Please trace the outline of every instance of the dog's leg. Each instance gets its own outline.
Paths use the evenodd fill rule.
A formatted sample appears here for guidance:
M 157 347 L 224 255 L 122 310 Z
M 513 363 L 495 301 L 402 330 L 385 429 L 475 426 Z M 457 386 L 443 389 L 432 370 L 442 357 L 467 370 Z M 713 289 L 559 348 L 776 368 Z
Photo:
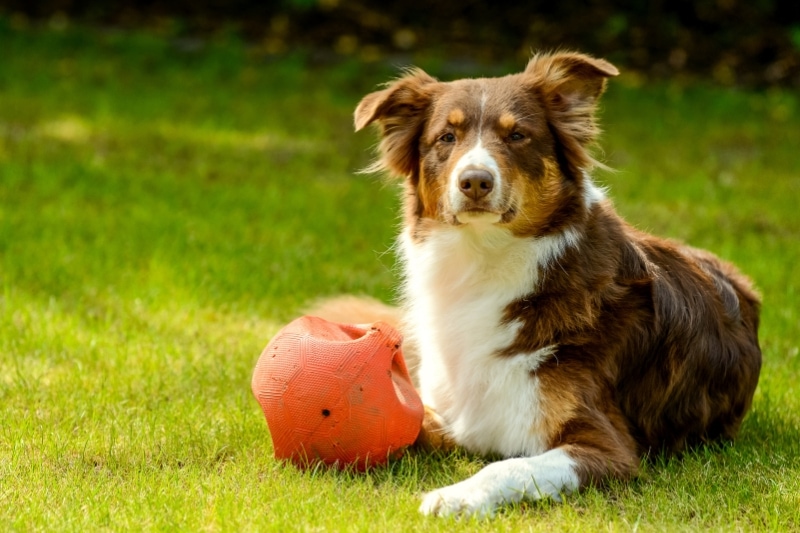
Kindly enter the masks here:
M 524 499 L 538 499 L 550 497 L 560 501 L 560 494 L 572 492 L 579 487 L 580 481 L 576 468 L 576 462 L 564 450 L 557 448 L 538 456 L 507 459 L 490 464 L 473 476 L 465 481 L 430 492 L 424 496 L 420 510 L 423 514 L 444 516 L 455 515 L 485 517 L 493 516 L 497 508 L 503 504 L 518 502 Z
M 611 476 L 625 478 L 634 474 L 638 463 L 634 450 L 621 448 L 601 450 L 595 446 L 568 444 L 550 450 L 538 456 L 506 459 L 489 465 L 467 480 L 430 492 L 423 497 L 420 512 L 427 515 L 492 517 L 499 506 L 527 500 L 537 500 L 549 497 L 557 501 L 561 501 L 561 495 L 570 493 L 592 482 Z

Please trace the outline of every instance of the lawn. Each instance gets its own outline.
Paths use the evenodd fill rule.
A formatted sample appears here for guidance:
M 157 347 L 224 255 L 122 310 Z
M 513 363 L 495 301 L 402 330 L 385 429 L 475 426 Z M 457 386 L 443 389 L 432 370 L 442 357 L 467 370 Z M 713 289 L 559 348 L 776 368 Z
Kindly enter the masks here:
M 630 72 L 613 81 L 604 103 L 604 160 L 618 171 L 598 174 L 622 214 L 638 227 L 705 247 L 736 263 L 755 280 L 764 297 L 761 336 L 765 365 L 752 409 L 735 444 L 645 465 L 636 481 L 570 496 L 566 504 L 525 504 L 504 510 L 495 521 L 482 524 L 423 518 L 416 510 L 421 492 L 461 479 L 481 468 L 481 461 L 461 453 L 446 456 L 409 453 L 391 466 L 362 475 L 321 470 L 302 472 L 275 462 L 266 425 L 248 386 L 257 357 L 272 335 L 316 296 L 357 292 L 391 300 L 397 278 L 392 246 L 397 224 L 395 185 L 356 173 L 369 162 L 373 133 L 352 133 L 351 112 L 361 96 L 396 73 L 389 65 L 315 61 L 313 54 L 270 58 L 229 38 L 204 43 L 151 34 L 105 30 L 24 28 L 0 18 L 0 440 L 0 530 L 389 531 L 795 530 L 800 526 L 800 99 L 790 92 L 723 89 L 696 83 L 644 83 Z M 434 74 L 450 78 L 456 67 L 433 57 L 412 58 Z M 473 74 L 507 72 L 522 65 L 475 66 Z

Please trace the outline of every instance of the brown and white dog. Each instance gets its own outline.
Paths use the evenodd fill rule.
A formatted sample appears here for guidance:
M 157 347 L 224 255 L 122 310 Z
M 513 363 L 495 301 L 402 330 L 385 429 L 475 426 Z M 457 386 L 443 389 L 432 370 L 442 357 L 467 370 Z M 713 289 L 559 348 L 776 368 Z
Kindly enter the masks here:
M 440 82 L 420 70 L 411 70 L 384 89 L 365 96 L 354 113 L 357 131 L 374 122 L 381 126 L 380 160 L 373 166 L 404 177 L 404 222 L 399 246 L 404 269 L 403 328 L 406 350 L 419 352 L 418 385 L 429 415 L 425 425 L 430 433 L 437 423 L 442 437 L 474 453 L 504 457 L 465 481 L 425 494 L 420 511 L 436 515 L 491 515 L 502 503 L 558 496 L 609 478 L 627 478 L 636 472 L 641 457 L 652 451 L 677 452 L 692 444 L 734 437 L 751 402 L 762 362 L 757 336 L 759 300 L 749 281 L 732 266 L 708 253 L 640 232 L 623 222 L 588 173 L 596 164 L 587 149 L 598 133 L 594 112 L 607 78 L 619 74 L 610 62 L 575 53 L 535 55 L 522 73 L 496 78 Z

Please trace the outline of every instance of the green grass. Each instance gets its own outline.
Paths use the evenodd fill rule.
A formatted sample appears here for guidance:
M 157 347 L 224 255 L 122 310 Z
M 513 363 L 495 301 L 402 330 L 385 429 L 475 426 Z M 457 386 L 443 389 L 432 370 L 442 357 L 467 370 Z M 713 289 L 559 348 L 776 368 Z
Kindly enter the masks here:
M 765 298 L 761 334 L 765 363 L 753 408 L 735 445 L 645 466 L 637 481 L 569 497 L 567 505 L 527 504 L 504 510 L 494 522 L 482 524 L 425 519 L 416 512 L 419 493 L 465 477 L 480 468 L 481 461 L 461 454 L 444 456 L 410 453 L 389 467 L 363 475 L 323 471 L 301 472 L 274 461 L 266 426 L 248 385 L 259 352 L 278 328 L 316 296 L 346 292 L 391 298 L 396 276 L 391 248 L 397 223 L 394 187 L 353 172 L 367 163 L 373 136 L 351 132 L 351 112 L 361 95 L 394 74 L 386 67 L 348 62 L 317 67 L 302 56 L 266 59 L 231 41 L 212 42 L 198 51 L 155 35 L 73 30 L 59 32 L 14 28 L 0 18 L 0 431 L 0 530 L 372 531 L 550 530 L 800 530 L 800 213 L 800 97 L 782 91 L 759 93 L 696 86 L 642 85 L 631 75 L 613 81 L 604 104 L 606 160 L 619 171 L 600 175 L 623 214 L 638 227 L 686 240 L 736 262 L 755 279 Z M 436 72 L 440 62 L 422 57 L 418 62 Z

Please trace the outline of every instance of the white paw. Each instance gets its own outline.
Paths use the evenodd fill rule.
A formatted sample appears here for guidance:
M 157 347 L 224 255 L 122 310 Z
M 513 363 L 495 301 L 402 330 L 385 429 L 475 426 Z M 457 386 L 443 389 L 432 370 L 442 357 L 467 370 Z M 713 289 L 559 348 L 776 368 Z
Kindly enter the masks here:
M 535 500 L 549 497 L 559 501 L 561 492 L 571 492 L 577 489 L 580 481 L 574 469 L 575 462 L 562 450 L 556 449 L 534 457 L 508 459 L 488 465 L 472 477 L 459 483 L 435 490 L 423 496 L 423 500 L 419 510 L 425 515 L 471 517 L 486 518 L 494 515 L 499 506 L 509 503 L 515 503 L 524 499 Z
M 472 478 L 462 482 L 432 491 L 424 495 L 419 511 L 426 515 L 488 518 L 494 515 L 499 502 L 495 501 L 490 492 L 481 487 Z

